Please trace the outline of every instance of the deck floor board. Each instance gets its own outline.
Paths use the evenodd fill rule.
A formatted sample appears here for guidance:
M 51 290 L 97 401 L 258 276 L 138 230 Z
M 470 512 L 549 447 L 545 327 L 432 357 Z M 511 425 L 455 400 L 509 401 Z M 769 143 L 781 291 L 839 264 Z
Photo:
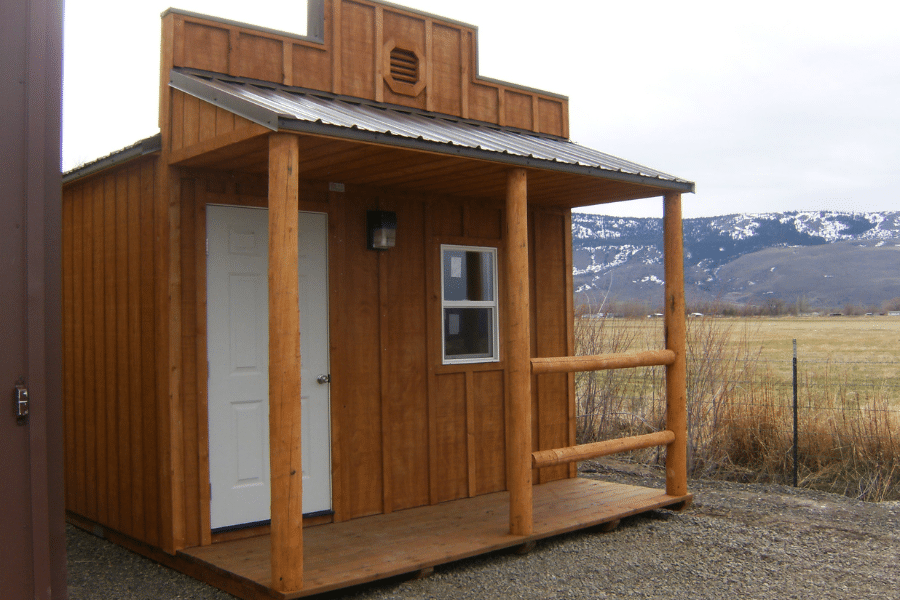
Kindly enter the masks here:
M 270 590 L 270 536 L 266 535 L 186 549 L 178 555 L 192 566 L 193 576 L 200 570 L 208 583 L 234 592 L 233 581 L 241 581 L 242 589 L 258 591 L 246 596 L 297 598 L 383 579 L 522 544 L 527 542 L 598 525 L 650 510 L 680 503 L 691 498 L 669 496 L 660 490 L 575 478 L 543 484 L 534 488 L 534 535 L 526 537 L 511 536 L 508 531 L 508 493 L 501 492 L 347 521 L 311 527 L 304 530 L 304 589 L 282 596 Z

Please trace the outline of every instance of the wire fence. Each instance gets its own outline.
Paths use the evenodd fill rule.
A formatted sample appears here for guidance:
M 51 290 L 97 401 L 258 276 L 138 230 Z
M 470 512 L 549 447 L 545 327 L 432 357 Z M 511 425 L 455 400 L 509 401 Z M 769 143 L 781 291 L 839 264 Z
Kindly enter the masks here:
M 709 331 L 697 330 L 688 344 L 688 467 L 691 477 L 717 477 L 749 482 L 766 481 L 826 490 L 869 500 L 900 499 L 900 361 L 830 360 L 800 360 L 789 356 L 783 361 L 761 358 L 751 345 L 736 342 L 713 325 Z M 577 421 L 578 444 L 657 431 L 665 429 L 665 371 L 661 366 L 633 369 L 580 373 L 576 375 Z M 576 339 L 583 355 L 633 350 L 636 343 L 625 334 L 608 331 L 593 340 L 584 337 L 596 333 L 589 329 L 579 332 L 576 324 Z M 664 447 L 619 454 L 618 459 L 644 463 L 663 463 Z

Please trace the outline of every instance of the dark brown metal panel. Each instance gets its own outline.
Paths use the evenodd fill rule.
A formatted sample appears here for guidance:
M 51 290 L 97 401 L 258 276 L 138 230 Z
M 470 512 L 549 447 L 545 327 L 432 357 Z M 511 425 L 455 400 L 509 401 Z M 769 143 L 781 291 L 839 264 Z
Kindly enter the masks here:
M 62 473 L 60 234 L 60 107 L 62 12 L 60 0 L 2 0 L 0 7 L 0 171 L 0 346 L 3 358 L 0 364 L 0 501 L 0 592 L 8 598 L 66 598 Z M 17 419 L 13 411 L 14 386 L 19 382 L 28 388 L 31 402 L 28 418 Z

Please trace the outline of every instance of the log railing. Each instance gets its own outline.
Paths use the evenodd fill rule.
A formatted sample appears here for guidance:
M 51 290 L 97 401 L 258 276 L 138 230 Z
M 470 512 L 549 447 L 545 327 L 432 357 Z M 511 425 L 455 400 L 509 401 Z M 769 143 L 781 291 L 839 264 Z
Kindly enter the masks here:
M 590 459 L 608 455 L 657 446 L 667 445 L 675 441 L 675 432 L 665 430 L 648 434 L 615 439 L 569 447 L 533 452 L 532 457 L 532 468 L 539 468 L 547 467 Z
M 639 352 L 583 356 L 542 358 L 531 358 L 532 374 L 591 371 L 654 366 L 669 366 L 675 362 L 676 354 L 671 349 Z M 561 448 L 532 452 L 532 468 L 549 467 L 619 453 L 656 446 L 668 445 L 675 441 L 676 437 L 675 433 L 669 430 L 659 432 Z
M 666 495 L 685 496 L 687 491 L 686 336 L 684 285 L 683 228 L 680 192 L 667 192 L 663 200 L 665 350 L 623 354 L 582 357 L 531 358 L 529 248 L 527 173 L 524 168 L 512 168 L 507 175 L 506 200 L 506 293 L 509 403 L 507 429 L 507 482 L 510 500 L 509 514 L 510 534 L 527 537 L 533 533 L 532 468 L 575 461 L 617 452 L 659 445 L 666 445 Z M 648 435 L 544 451 L 532 452 L 532 378 L 539 374 L 640 367 L 658 365 L 666 366 L 666 430 Z
M 672 350 L 650 351 L 584 356 L 541 358 L 531 358 L 532 374 L 587 371 L 655 366 L 665 366 L 673 364 L 676 356 Z

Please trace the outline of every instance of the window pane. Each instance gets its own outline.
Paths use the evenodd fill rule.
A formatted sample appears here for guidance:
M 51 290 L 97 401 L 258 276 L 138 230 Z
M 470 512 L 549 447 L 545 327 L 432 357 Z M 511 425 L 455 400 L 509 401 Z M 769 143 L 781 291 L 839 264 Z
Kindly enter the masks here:
M 445 250 L 443 256 L 443 266 L 444 300 L 455 301 L 494 301 L 494 289 L 493 256 L 491 252 L 466 250 Z
M 493 308 L 444 308 L 444 325 L 445 359 L 489 357 L 493 356 Z

